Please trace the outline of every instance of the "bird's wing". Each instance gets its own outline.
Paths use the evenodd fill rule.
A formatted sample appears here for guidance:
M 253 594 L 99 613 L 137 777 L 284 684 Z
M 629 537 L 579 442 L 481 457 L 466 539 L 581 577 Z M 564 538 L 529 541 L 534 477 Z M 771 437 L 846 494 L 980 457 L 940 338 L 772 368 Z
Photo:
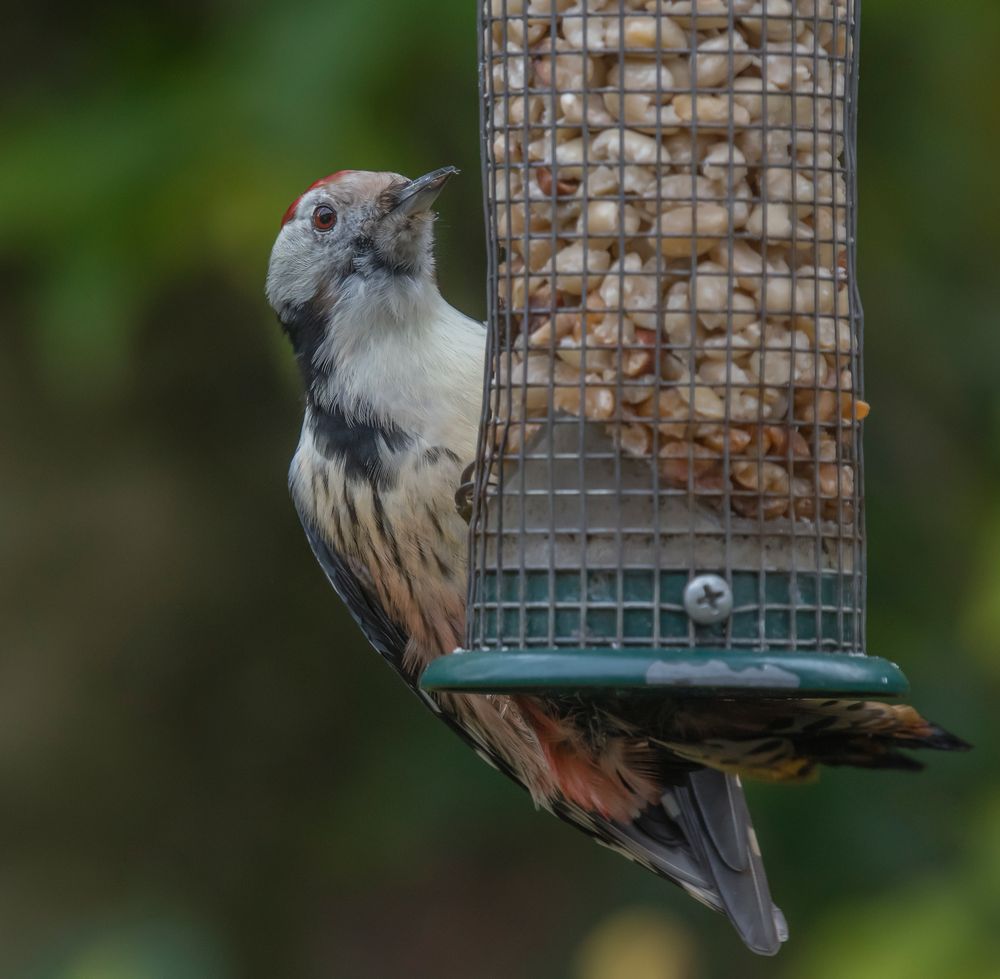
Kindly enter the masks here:
M 484 760 L 523 788 L 524 784 L 508 763 L 488 745 L 444 711 L 432 696 L 420 688 L 418 678 L 404 668 L 404 654 L 410 638 L 406 630 L 390 616 L 380 601 L 364 570 L 354 568 L 324 539 L 292 492 L 292 498 L 312 552 L 334 590 L 346 606 L 351 616 L 369 642 L 393 668 L 417 697 L 436 714 Z
M 649 807 L 627 827 L 563 802 L 555 802 L 553 812 L 609 847 L 679 885 L 697 899 L 728 916 L 747 945 L 761 954 L 774 954 L 787 934 L 781 912 L 772 904 L 760 855 L 738 778 L 707 769 L 679 774 L 656 806 Z M 524 788 L 524 783 L 506 761 L 438 706 L 403 667 L 403 657 L 409 638 L 406 632 L 385 610 L 363 571 L 354 569 L 321 535 L 296 500 L 295 505 L 311 548 L 331 585 L 367 639 L 427 705 L 485 760 Z
M 772 902 L 761 856 L 738 777 L 702 768 L 676 776 L 657 804 L 649 807 L 628 825 L 609 821 L 571 805 L 556 804 L 556 813 L 607 846 L 683 888 L 696 899 L 727 916 L 748 948 L 760 954 L 774 955 L 788 935 L 783 913 Z
M 369 583 L 365 581 L 360 571 L 353 568 L 323 538 L 292 492 L 292 498 L 311 549 L 331 585 L 346 606 L 353 619 L 373 647 L 396 669 L 402 673 L 403 657 L 409 638 L 404 629 L 388 615 Z

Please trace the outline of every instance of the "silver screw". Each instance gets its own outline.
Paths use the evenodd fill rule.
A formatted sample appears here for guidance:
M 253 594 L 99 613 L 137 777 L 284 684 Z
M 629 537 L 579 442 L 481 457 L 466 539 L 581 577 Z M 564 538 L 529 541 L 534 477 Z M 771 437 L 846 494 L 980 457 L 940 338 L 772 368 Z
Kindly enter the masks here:
M 732 593 L 729 584 L 717 574 L 702 574 L 692 579 L 685 588 L 683 595 L 684 608 L 691 620 L 699 624 L 706 625 L 718 623 L 728 618 L 732 611 L 733 603 Z

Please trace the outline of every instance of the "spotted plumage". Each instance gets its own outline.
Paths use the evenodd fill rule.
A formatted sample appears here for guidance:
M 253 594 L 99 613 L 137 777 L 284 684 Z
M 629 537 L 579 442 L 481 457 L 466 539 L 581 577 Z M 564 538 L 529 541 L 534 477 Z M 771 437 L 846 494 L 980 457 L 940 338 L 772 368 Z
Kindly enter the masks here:
M 459 512 L 477 437 L 485 347 L 484 328 L 446 304 L 435 285 L 430 206 L 453 171 L 448 167 L 411 182 L 396 174 L 341 171 L 312 185 L 286 212 L 271 258 L 266 291 L 295 352 L 305 391 L 304 427 L 289 472 L 290 490 L 314 556 L 367 639 L 422 700 L 489 763 L 529 790 L 534 801 L 618 852 L 675 882 L 700 901 L 727 914 L 748 947 L 773 955 L 787 935 L 783 917 L 773 904 L 739 778 L 742 773 L 777 779 L 806 778 L 819 763 L 901 768 L 915 763 L 899 749 L 963 745 L 911 710 L 879 704 L 805 701 L 741 704 L 732 701 L 425 694 L 417 682 L 427 662 L 458 647 L 464 631 L 467 527 Z

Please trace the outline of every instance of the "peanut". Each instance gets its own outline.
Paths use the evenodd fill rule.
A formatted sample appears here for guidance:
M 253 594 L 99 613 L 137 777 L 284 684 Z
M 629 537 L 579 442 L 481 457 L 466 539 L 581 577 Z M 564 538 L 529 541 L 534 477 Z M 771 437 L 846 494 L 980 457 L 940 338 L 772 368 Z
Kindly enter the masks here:
M 516 393 L 499 412 L 512 415 L 506 451 L 522 449 L 539 419 L 554 409 L 603 423 L 625 454 L 654 460 L 667 484 L 719 497 L 725 491 L 735 513 L 748 518 L 852 521 L 858 427 L 870 410 L 853 385 L 858 343 L 851 300 L 845 148 L 846 63 L 852 0 L 493 0 L 488 41 L 495 56 L 485 80 L 492 103 L 490 143 L 495 179 L 488 182 L 496 234 L 505 252 L 497 270 L 498 292 L 514 335 L 496 370 Z

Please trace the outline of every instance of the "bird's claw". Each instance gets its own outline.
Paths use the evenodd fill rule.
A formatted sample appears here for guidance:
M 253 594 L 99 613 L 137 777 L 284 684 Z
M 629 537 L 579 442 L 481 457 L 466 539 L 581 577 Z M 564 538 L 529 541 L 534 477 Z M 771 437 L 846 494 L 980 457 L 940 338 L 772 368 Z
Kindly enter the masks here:
M 460 476 L 461 482 L 455 493 L 455 502 L 457 511 L 466 523 L 471 523 L 473 512 L 473 504 L 476 482 L 474 476 L 477 463 L 473 462 L 468 465 Z M 486 489 L 488 493 L 495 493 L 498 484 L 494 474 L 487 479 Z
M 471 523 L 473 508 L 473 496 L 475 485 L 473 477 L 476 465 L 474 460 L 463 471 L 460 477 L 460 484 L 457 489 L 454 496 L 457 512 L 467 524 Z

